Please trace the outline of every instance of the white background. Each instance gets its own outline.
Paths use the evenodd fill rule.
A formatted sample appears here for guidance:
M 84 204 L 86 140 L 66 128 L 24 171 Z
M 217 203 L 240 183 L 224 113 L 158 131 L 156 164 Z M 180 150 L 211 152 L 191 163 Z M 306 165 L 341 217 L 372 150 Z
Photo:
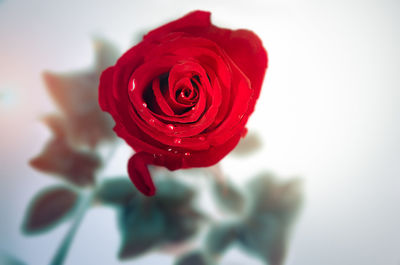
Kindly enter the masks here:
M 57 181 L 30 168 L 26 162 L 38 153 L 49 137 L 49 133 L 38 121 L 38 116 L 56 109 L 45 91 L 40 74 L 43 70 L 64 71 L 80 69 L 89 66 L 93 59 L 91 36 L 102 36 L 116 43 L 122 51 L 128 49 L 141 33 L 181 16 L 194 9 L 211 10 L 213 23 L 222 27 L 251 29 L 259 35 L 268 51 L 270 62 L 261 96 L 249 124 L 250 131 L 258 132 L 264 141 L 263 150 L 244 160 L 228 156 L 223 162 L 224 169 L 239 183 L 262 170 L 272 171 L 283 177 L 300 176 L 304 181 L 305 204 L 294 230 L 286 265 L 400 265 L 400 172 L 399 109 L 400 91 L 399 62 L 400 32 L 399 23 L 400 3 L 394 0 L 354 1 L 274 1 L 163 1 L 79 0 L 59 1 L 2 0 L 0 4 L 0 90 L 8 95 L 7 101 L 2 101 L 0 107 L 0 250 L 16 255 L 30 264 L 47 264 L 69 226 L 64 225 L 45 235 L 27 238 L 21 235 L 20 228 L 25 209 L 32 196 L 42 188 Z M 65 264 L 120 264 L 115 257 L 120 243 L 113 211 L 96 207 L 86 216 Z M 222 264 L 260 264 L 257 260 L 248 258 L 237 249 L 232 249 L 223 260 Z M 137 264 L 172 264 L 173 258 L 164 254 L 152 254 L 131 262 Z M 123 173 L 126 161 L 122 159 L 113 163 L 113 171 Z

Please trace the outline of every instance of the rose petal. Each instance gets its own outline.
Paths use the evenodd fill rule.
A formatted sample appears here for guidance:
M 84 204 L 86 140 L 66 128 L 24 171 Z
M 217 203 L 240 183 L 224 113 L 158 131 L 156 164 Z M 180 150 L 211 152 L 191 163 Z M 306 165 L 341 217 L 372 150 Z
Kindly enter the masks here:
M 184 32 L 194 36 L 202 37 L 213 41 L 223 48 L 226 53 L 230 56 L 235 63 L 251 81 L 255 99 L 259 97 L 262 83 L 268 63 L 267 53 L 263 46 L 259 37 L 251 31 L 242 29 L 236 30 L 235 31 L 218 27 L 211 24 L 209 12 L 199 11 L 195 11 L 190 13 L 182 18 L 169 23 L 147 34 L 145 38 L 154 40 L 167 33 L 176 32 Z M 254 111 L 254 106 L 251 106 L 250 113 Z
M 152 180 L 147 166 L 154 163 L 154 157 L 146 152 L 140 152 L 133 155 L 130 159 L 128 163 L 128 169 L 129 177 L 140 192 L 147 196 L 154 196 L 156 189 Z
M 235 63 L 242 72 L 249 78 L 251 85 L 254 90 L 254 95 L 255 99 L 258 99 L 268 62 L 267 53 L 263 46 L 261 41 L 257 35 L 250 31 L 241 29 L 234 31 L 213 26 L 214 30 L 203 31 L 200 35 L 206 38 L 209 38 L 216 42 L 219 46 L 224 48 L 224 50 Z M 252 113 L 254 109 L 254 105 L 251 106 L 250 113 Z
M 152 88 L 154 96 L 155 101 L 159 107 L 165 115 L 170 116 L 174 115 L 174 113 L 170 106 L 169 106 L 162 93 L 160 87 L 160 80 L 161 79 L 157 78 L 153 80 L 152 84 Z
M 267 65 L 267 55 L 259 38 L 249 30 L 232 30 L 220 28 L 211 24 L 209 12 L 195 11 L 182 18 L 167 24 L 148 33 L 141 43 L 133 47 L 120 58 L 114 67 L 103 74 L 100 86 L 100 104 L 103 110 L 109 111 L 116 122 L 114 131 L 138 152 L 128 162 L 128 170 L 133 182 L 144 193 L 148 195 L 154 194 L 155 188 L 147 168 L 148 164 L 164 166 L 171 170 L 182 168 L 210 166 L 218 162 L 237 145 L 250 114 L 252 113 L 259 94 Z
M 203 11 L 194 11 L 177 20 L 171 22 L 154 30 L 150 31 L 147 35 L 144 36 L 143 40 L 153 40 L 158 38 L 171 32 L 178 32 L 188 28 L 203 27 L 207 27 L 211 25 L 210 18 L 211 13 Z

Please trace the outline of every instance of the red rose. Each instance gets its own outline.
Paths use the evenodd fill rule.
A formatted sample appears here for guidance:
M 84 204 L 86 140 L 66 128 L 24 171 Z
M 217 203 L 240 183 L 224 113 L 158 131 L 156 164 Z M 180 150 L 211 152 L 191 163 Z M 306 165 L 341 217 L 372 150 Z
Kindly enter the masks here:
M 177 20 L 160 27 L 148 33 L 139 44 L 131 48 L 119 59 L 115 65 L 105 70 L 101 76 L 99 88 L 99 101 L 101 108 L 112 115 L 116 123 L 114 130 L 122 138 L 137 152 L 129 159 L 128 170 L 131 180 L 142 193 L 149 196 L 154 195 L 155 188 L 147 168 L 148 164 L 164 166 L 171 170 L 185 168 L 210 166 L 218 162 L 236 146 L 240 138 L 246 131 L 245 126 L 259 96 L 267 64 L 267 55 L 260 40 L 253 32 L 246 30 L 232 30 L 220 28 L 211 24 L 209 12 L 195 11 Z

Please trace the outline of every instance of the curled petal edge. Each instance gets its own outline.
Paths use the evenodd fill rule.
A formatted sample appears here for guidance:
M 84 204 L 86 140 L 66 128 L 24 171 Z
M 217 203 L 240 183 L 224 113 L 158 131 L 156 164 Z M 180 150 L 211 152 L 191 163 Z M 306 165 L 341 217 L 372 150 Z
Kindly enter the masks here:
M 129 160 L 128 165 L 128 173 L 131 180 L 140 192 L 147 196 L 151 196 L 155 195 L 156 189 L 148 169 L 148 164 L 154 164 L 154 157 L 148 153 L 142 152 L 138 152 L 133 155 Z

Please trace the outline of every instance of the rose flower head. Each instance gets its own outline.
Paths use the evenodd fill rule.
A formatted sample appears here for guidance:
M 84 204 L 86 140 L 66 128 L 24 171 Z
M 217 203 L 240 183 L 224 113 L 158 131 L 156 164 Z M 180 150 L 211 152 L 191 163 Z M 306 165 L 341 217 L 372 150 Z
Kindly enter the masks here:
M 171 170 L 186 168 L 211 166 L 219 161 L 231 151 L 246 132 L 245 126 L 259 96 L 267 65 L 267 54 L 259 37 L 249 30 L 229 30 L 212 25 L 209 12 L 194 11 L 179 19 L 164 25 L 148 33 L 141 42 L 122 55 L 114 66 L 108 68 L 101 75 L 99 89 L 99 102 L 102 109 L 110 113 L 116 122 L 114 129 L 118 136 L 124 139 L 136 152 L 128 161 L 128 172 L 132 181 L 141 192 L 149 196 L 154 195 L 156 189 L 151 178 L 147 165 L 163 166 Z

